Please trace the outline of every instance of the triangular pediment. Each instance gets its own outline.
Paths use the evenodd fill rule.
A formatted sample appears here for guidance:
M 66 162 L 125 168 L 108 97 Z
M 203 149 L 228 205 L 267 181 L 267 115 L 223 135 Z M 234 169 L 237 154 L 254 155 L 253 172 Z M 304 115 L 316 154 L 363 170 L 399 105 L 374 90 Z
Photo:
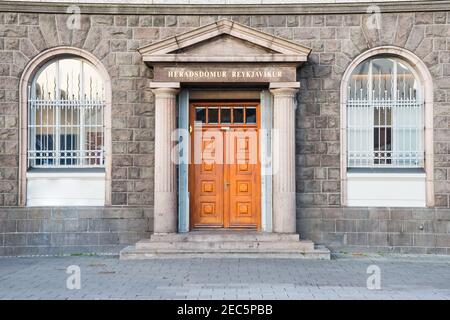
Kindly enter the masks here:
M 171 53 L 175 54 L 194 55 L 200 56 L 203 55 L 215 56 L 228 55 L 242 55 L 263 54 L 267 54 L 269 53 L 274 54 L 278 53 L 268 48 L 254 44 L 248 41 L 244 41 L 238 38 L 225 34 L 206 40 L 184 48 L 178 49 Z
M 297 63 L 306 61 L 311 49 L 304 46 L 282 38 L 274 36 L 226 19 L 224 19 L 178 35 L 142 47 L 137 50 L 143 55 L 143 60 L 150 63 L 165 62 L 279 62 L 290 62 Z

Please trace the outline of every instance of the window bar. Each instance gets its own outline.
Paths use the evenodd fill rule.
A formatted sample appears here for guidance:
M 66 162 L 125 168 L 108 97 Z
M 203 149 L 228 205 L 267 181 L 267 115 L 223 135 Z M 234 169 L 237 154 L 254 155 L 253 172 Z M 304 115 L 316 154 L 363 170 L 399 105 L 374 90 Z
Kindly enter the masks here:
M 411 87 L 410 89 L 410 105 L 412 105 L 411 112 L 408 112 L 408 122 L 409 140 L 409 162 L 410 166 L 412 164 L 413 148 L 412 138 L 413 138 L 412 130 L 413 116 L 414 108 L 412 103 L 411 102 L 412 101 L 411 96 Z
M 37 131 L 36 127 L 37 121 L 37 114 L 36 110 L 37 106 L 36 105 L 36 101 L 34 101 L 32 105 L 33 105 L 31 117 L 32 125 L 33 125 L 31 133 L 32 134 L 31 143 L 31 150 L 34 150 L 32 162 L 35 167 L 36 165 L 36 139 Z
M 32 107 L 31 120 L 32 125 L 31 132 L 32 136 L 31 139 L 31 143 L 30 150 L 32 150 L 32 156 L 30 164 L 31 166 L 35 166 L 36 164 L 36 154 L 37 156 L 36 149 L 37 151 L 36 144 L 36 139 L 38 134 L 37 129 L 37 115 L 36 108 L 37 110 L 37 105 L 36 101 L 32 103 L 33 109 Z
M 395 135 L 393 125 L 393 115 L 395 106 L 398 105 L 397 85 L 398 63 L 394 60 L 393 67 L 393 71 L 391 75 L 391 101 L 389 110 L 390 130 L 390 153 L 391 165 L 395 165 L 396 164 L 397 150 L 395 149 L 393 144 L 395 139 Z M 396 101 L 393 104 L 392 101 Z
M 387 164 L 387 139 L 388 129 L 386 121 L 386 102 L 382 105 L 381 109 L 383 112 L 381 116 L 383 117 L 383 140 L 383 163 L 386 164 Z
M 416 103 L 412 106 L 414 111 L 412 115 L 413 119 L 413 125 L 411 126 L 413 131 L 413 136 L 415 141 L 414 144 L 414 148 L 412 156 L 413 160 L 411 164 L 411 165 L 418 164 L 419 161 L 418 156 L 417 148 L 420 144 L 418 131 L 420 127 L 419 128 L 418 117 L 418 106 Z
M 51 147 L 52 142 L 50 136 L 52 132 L 51 131 L 52 129 L 50 124 L 49 124 L 45 126 L 46 130 L 46 157 L 47 165 L 50 164 L 51 164 L 52 152 L 51 154 L 52 146 Z M 49 115 L 51 104 L 51 103 L 49 100 L 46 104 L 46 109 L 45 113 L 46 121 L 48 124 L 50 120 L 50 113 Z
M 93 106 L 91 98 L 90 97 L 89 104 L 89 105 L 86 111 L 87 115 L 86 120 L 85 118 L 86 123 L 85 134 L 86 145 L 85 146 L 86 150 L 86 154 L 87 164 L 90 165 L 92 160 L 92 156 L 91 152 L 92 148 L 92 128 Z
M 79 109 L 78 107 L 81 102 L 83 96 L 82 93 L 82 77 L 79 73 L 78 76 L 78 99 L 74 101 L 74 105 L 73 109 L 75 113 L 75 115 L 77 119 L 76 121 L 72 121 L 71 133 L 71 137 L 72 143 L 71 142 L 72 157 L 71 161 L 72 161 L 74 165 L 79 165 L 78 160 L 77 154 L 77 150 L 79 150 L 79 147 L 75 148 L 75 144 L 78 146 L 80 138 L 76 136 L 76 133 L 78 133 L 79 117 Z
M 50 125 L 47 125 L 45 126 L 46 130 L 46 157 L 47 165 L 51 163 L 51 161 L 50 159 L 52 154 L 51 153 L 51 145 L 50 147 L 51 142 L 50 137 L 51 129 Z M 50 119 L 49 116 L 49 111 L 51 103 L 49 100 L 46 104 L 45 111 L 46 122 L 48 123 Z
M 386 155 L 386 143 L 387 127 L 385 121 L 382 125 L 382 116 L 384 121 L 384 116 L 385 115 L 381 114 L 381 111 L 385 112 L 385 106 L 387 102 L 388 98 L 387 87 L 387 78 L 384 77 L 384 75 L 383 74 L 384 85 L 384 94 L 383 101 L 379 109 L 380 109 L 380 115 L 379 122 L 381 126 L 379 130 L 380 134 L 380 139 L 381 137 L 381 130 L 383 130 L 383 134 L 384 133 L 382 138 L 384 143 L 382 153 L 380 154 L 382 157 L 382 161 L 383 165 L 386 165 L 386 160 L 387 162 Z M 380 142 L 380 152 L 381 150 L 381 140 Z M 380 76 L 382 75 L 380 70 Z
M 358 129 L 356 124 L 357 118 L 357 114 L 356 103 L 355 103 L 352 108 L 353 114 L 353 125 L 352 123 L 353 131 L 353 145 L 352 143 L 353 149 L 353 155 L 355 164 L 358 164 L 358 158 L 357 139 L 357 135 Z
M 104 148 L 103 135 L 104 129 L 102 125 L 100 128 L 100 152 L 99 157 L 100 157 L 98 165 L 103 163 L 104 152 Z M 103 116 L 103 107 L 99 107 L 100 115 L 100 124 L 102 124 L 104 123 Z
M 41 160 L 41 164 L 45 165 L 45 163 L 42 163 L 45 161 L 46 155 L 46 145 L 45 132 L 46 128 L 43 126 L 43 122 L 45 119 L 45 113 L 44 115 L 45 109 L 46 101 L 43 101 L 43 103 L 40 107 L 41 119 L 40 125 L 41 131 L 41 138 L 40 136 L 41 142 Z
M 349 127 L 350 133 L 347 138 L 347 143 L 349 147 L 347 151 L 349 159 L 349 162 L 353 161 L 352 152 L 353 154 L 353 146 L 351 142 L 353 138 L 353 130 L 351 120 L 352 113 L 351 112 L 351 107 L 352 109 L 351 105 L 350 107 L 347 111 L 347 118 L 349 122 Z
M 405 98 L 405 106 L 411 102 L 411 101 L 407 95 L 406 84 L 406 73 L 407 72 L 403 73 L 403 95 Z M 405 152 L 406 150 L 406 142 L 404 138 L 403 140 L 403 147 L 402 151 L 403 153 L 403 157 L 406 158 L 402 161 L 406 166 L 407 161 L 407 153 Z M 402 109 L 402 114 L 405 113 L 404 110 L 403 106 Z M 402 128 L 400 129 L 403 131 L 406 129 Z M 403 134 L 405 133 L 403 132 L 402 132 Z
M 97 108 L 95 102 L 98 101 L 98 93 L 97 95 L 96 93 L 95 98 L 93 94 L 91 98 L 92 108 L 92 115 L 90 121 L 91 127 L 89 140 L 90 138 L 90 159 L 89 164 L 91 165 L 95 163 L 96 162 L 97 154 Z
M 94 123 L 94 119 L 96 119 L 96 109 L 93 102 L 93 100 L 91 97 L 91 105 L 89 109 L 89 114 L 90 114 L 88 118 L 89 122 L 89 128 L 88 135 L 86 139 L 88 139 L 88 145 L 89 151 L 88 164 L 91 165 L 95 159 L 95 152 L 94 154 L 95 146 L 95 141 L 94 137 L 95 133 L 94 131 L 96 128 Z
M 70 150 L 70 164 L 75 165 L 75 153 L 73 148 L 74 144 L 74 140 L 75 128 L 74 129 L 75 124 L 74 120 L 74 116 L 76 105 L 76 101 L 73 101 L 70 107 L 70 123 L 69 127 L 70 135 L 70 149 L 66 148 L 67 149 Z
M 86 105 L 88 104 L 87 93 L 86 95 L 83 81 L 84 83 L 84 63 L 81 63 L 80 89 L 80 91 L 82 95 L 82 99 L 79 104 L 79 117 L 78 128 L 79 146 L 78 153 L 79 151 L 78 157 L 79 155 L 79 165 L 82 166 L 84 165 L 84 161 L 83 158 L 85 150 L 85 139 L 84 135 L 85 115 L 85 107 L 81 107 Z
M 95 165 L 98 161 L 99 153 L 98 148 L 99 150 L 98 143 L 99 134 L 98 119 L 98 114 L 100 110 L 98 105 L 94 104 L 93 108 L 94 110 L 95 117 L 94 126 L 93 130 L 95 130 L 94 136 L 93 151 L 92 153 L 93 157 L 93 161 L 90 162 Z M 96 96 L 96 97 L 94 101 L 98 103 L 99 100 L 98 96 L 98 92 L 97 91 Z
M 43 160 L 44 162 L 45 156 L 45 137 L 44 133 L 45 129 L 42 124 L 44 120 L 44 115 L 45 99 L 40 107 L 40 118 L 41 120 L 39 124 L 41 134 L 40 135 L 40 150 L 41 150 L 40 154 L 41 158 L 39 162 L 40 162 L 41 165 L 44 165 Z
M 368 117 L 367 122 L 365 125 L 368 131 L 368 135 L 370 140 L 367 148 L 366 154 L 367 162 L 369 166 L 374 166 L 374 131 L 373 127 L 374 123 L 374 107 L 372 102 L 374 98 L 375 86 L 373 75 L 373 61 L 369 61 L 369 66 L 367 79 L 367 83 L 368 87 L 367 94 L 365 101 L 365 103 L 367 106 L 369 114 L 369 119 Z
M 59 141 L 59 140 L 56 134 L 57 127 L 55 122 L 56 118 L 55 116 L 57 107 L 57 104 L 53 103 L 50 105 L 51 111 L 50 113 L 52 118 L 52 123 L 51 121 L 52 126 L 51 130 L 53 138 L 52 158 L 55 163 L 57 163 L 59 156 L 58 158 L 58 153 L 59 149 L 57 145 Z
M 357 103 L 356 103 L 353 108 L 354 114 L 354 119 L 353 123 L 354 131 L 353 129 L 354 135 L 354 142 L 353 147 L 354 145 L 354 151 L 355 163 L 358 164 L 359 160 L 358 140 L 358 138 L 357 134 L 359 130 L 358 126 L 357 125 Z
M 79 145 L 78 154 L 78 165 L 82 166 L 83 164 L 83 159 L 84 149 L 85 151 L 84 145 L 85 141 L 83 133 L 83 129 L 85 121 L 84 120 L 84 107 L 83 109 L 81 103 L 78 103 L 78 118 L 77 129 L 79 142 L 78 147 Z M 83 102 L 86 103 L 86 101 L 84 98 Z
M 91 164 L 91 160 L 92 136 L 92 128 L 93 106 L 91 98 L 90 98 L 88 107 L 86 110 L 87 116 L 85 119 L 86 123 L 85 134 L 85 139 L 86 143 L 85 144 L 86 152 L 87 164 Z
M 32 145 L 32 140 L 31 138 L 33 134 L 32 124 L 31 120 L 32 118 L 32 114 L 34 106 L 33 98 L 31 94 L 31 86 L 28 86 L 27 90 L 28 92 L 28 97 L 32 98 L 31 99 L 30 103 L 29 101 L 30 109 L 28 110 L 27 117 L 27 123 L 29 128 L 27 133 L 28 150 L 32 150 L 35 149 L 31 147 Z M 31 166 L 31 161 L 30 156 L 28 153 L 28 158 L 27 165 L 28 167 Z
M 62 157 L 63 155 L 63 165 L 67 165 L 67 123 L 68 123 L 67 119 L 68 115 L 67 111 L 71 103 L 70 96 L 69 99 L 63 108 L 64 116 L 64 121 L 62 124 L 64 129 L 63 142 Z
M 356 129 L 355 132 L 356 132 L 360 133 L 355 137 L 356 155 L 357 159 L 357 163 L 362 164 L 362 137 L 361 139 L 362 127 L 358 125 L 359 121 L 358 117 L 360 117 L 361 103 L 363 100 L 363 87 L 362 78 L 360 81 L 360 95 L 359 100 L 355 106 L 355 120 L 354 125 Z
M 356 136 L 357 144 L 356 142 L 357 150 L 357 160 L 361 165 L 362 159 L 361 151 L 362 149 L 362 143 L 361 134 L 359 134 Z M 361 105 L 358 103 L 355 108 L 356 110 L 355 114 L 358 119 L 360 116 Z M 359 126 L 357 126 L 357 132 L 360 133 L 362 128 Z M 360 89 L 360 95 L 362 95 L 362 89 Z M 359 123 L 359 120 L 358 122 L 355 123 Z
M 363 165 L 365 166 L 370 165 L 370 159 L 369 161 L 370 153 L 370 145 L 374 142 L 369 141 L 371 140 L 370 128 L 369 130 L 368 125 L 370 122 L 370 112 L 372 112 L 370 105 L 366 100 L 364 104 L 365 112 L 365 123 L 364 121 L 365 128 L 366 142 L 366 146 L 364 154 L 365 160 Z M 372 90 L 370 87 L 370 91 Z

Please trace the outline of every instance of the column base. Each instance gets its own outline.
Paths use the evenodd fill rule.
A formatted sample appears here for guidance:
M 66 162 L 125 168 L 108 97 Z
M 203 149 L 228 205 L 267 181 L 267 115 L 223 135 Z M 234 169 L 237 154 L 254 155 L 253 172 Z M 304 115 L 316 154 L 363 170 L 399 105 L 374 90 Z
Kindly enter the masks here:
M 154 233 L 177 233 L 177 194 L 174 192 L 155 192 L 154 207 Z
M 273 232 L 278 233 L 296 233 L 296 207 L 295 192 L 285 192 L 281 193 L 277 193 L 273 194 Z

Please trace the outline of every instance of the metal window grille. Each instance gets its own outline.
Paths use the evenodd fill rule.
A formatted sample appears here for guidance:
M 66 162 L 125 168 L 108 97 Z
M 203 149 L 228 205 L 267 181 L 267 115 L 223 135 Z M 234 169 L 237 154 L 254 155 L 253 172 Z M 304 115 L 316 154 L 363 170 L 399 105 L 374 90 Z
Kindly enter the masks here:
M 61 72 L 52 72 L 53 79 L 45 79 L 45 85 L 34 83 L 30 88 L 28 104 L 28 167 L 104 167 L 104 115 L 105 101 L 96 89 L 101 88 L 95 86 L 92 79 L 84 80 L 83 69 L 83 64 L 80 64 L 81 72 L 72 79 L 61 79 Z M 69 94 L 74 91 L 69 88 L 69 84 L 79 87 L 75 90 L 77 94 Z M 60 85 L 60 82 L 66 83 L 66 87 Z M 57 62 L 56 70 L 60 69 Z M 50 86 L 53 90 L 49 91 Z
M 354 77 L 348 89 L 347 112 L 347 155 L 348 167 L 424 167 L 424 149 L 423 145 L 424 125 L 423 119 L 424 106 L 417 91 L 411 84 L 416 80 L 406 79 L 413 77 L 413 74 L 398 75 L 398 67 L 394 61 L 392 69 L 386 74 L 379 73 L 374 76 L 372 62 L 369 63 L 366 76 L 359 74 Z

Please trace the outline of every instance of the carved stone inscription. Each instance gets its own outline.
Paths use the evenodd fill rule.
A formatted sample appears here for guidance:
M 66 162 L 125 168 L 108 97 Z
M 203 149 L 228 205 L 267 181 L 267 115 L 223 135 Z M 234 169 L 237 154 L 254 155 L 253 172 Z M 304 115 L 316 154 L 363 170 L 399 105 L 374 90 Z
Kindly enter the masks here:
M 213 66 L 206 65 L 204 66 L 155 66 L 154 73 L 154 81 L 181 82 L 269 82 L 292 81 L 296 81 L 296 71 L 295 67 L 281 66 L 260 66 L 250 67 L 246 66 L 240 67 L 235 65 L 231 66 L 224 65 L 224 66 L 213 65 Z

